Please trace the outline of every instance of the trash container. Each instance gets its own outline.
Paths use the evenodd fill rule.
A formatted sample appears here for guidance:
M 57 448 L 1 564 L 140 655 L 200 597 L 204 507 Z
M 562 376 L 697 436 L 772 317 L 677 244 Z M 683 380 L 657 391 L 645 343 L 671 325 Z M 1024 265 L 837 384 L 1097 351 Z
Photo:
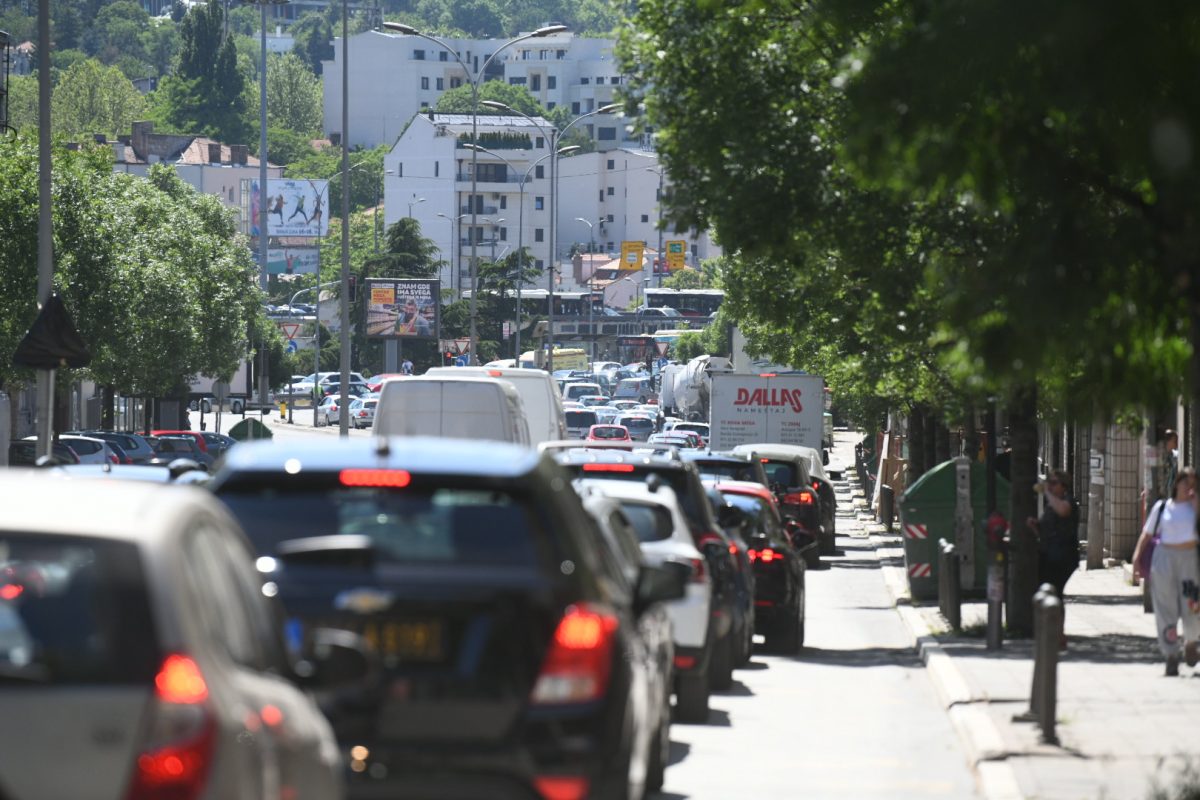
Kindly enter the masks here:
M 934 467 L 922 475 L 899 499 L 900 532 L 903 538 L 906 571 L 912 600 L 936 600 L 938 589 L 938 539 L 944 539 L 955 544 L 956 480 L 956 460 L 952 459 Z M 982 593 L 987 585 L 987 540 L 984 525 L 986 514 L 986 470 L 983 464 L 971 462 L 969 474 L 974 533 L 974 553 L 963 556 L 972 559 L 975 579 L 973 588 L 964 587 L 964 596 Z M 1009 504 L 1009 486 L 1007 480 L 998 474 L 996 478 L 998 507 L 1004 514 Z

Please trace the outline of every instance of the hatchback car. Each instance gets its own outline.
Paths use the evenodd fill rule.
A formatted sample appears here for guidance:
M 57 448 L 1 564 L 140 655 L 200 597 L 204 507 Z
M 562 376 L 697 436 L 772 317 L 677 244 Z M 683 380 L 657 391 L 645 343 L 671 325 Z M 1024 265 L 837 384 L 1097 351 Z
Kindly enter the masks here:
M 340 419 L 341 407 L 346 404 L 346 398 L 332 395 L 326 395 L 321 401 L 316 410 L 316 421 L 318 425 L 322 424 L 329 426 L 336 424 L 340 424 Z
M 585 441 L 623 441 L 627 442 L 632 441 L 629 431 L 621 425 L 609 425 L 600 424 L 591 426 Z
M 704 478 L 709 478 L 756 482 L 769 488 L 769 482 L 760 460 L 747 456 L 727 454 L 701 450 L 681 451 L 680 458 L 694 464 Z
M 351 427 L 358 429 L 369 429 L 373 425 L 379 400 L 377 396 L 356 398 L 351 402 L 348 411 Z
M 636 441 L 647 441 L 650 435 L 654 432 L 655 424 L 651 418 L 642 415 L 624 414 L 617 418 L 617 424 L 624 427 L 628 430 L 631 437 Z
M 52 480 L 15 471 L 0 476 L 0 494 L 9 499 L 0 511 L 0 715 L 14 724 L 0 726 L 0 778 L 5 796 L 16 799 L 198 797 L 263 800 L 285 796 L 315 800 L 342 796 L 338 755 L 330 724 L 297 683 L 301 680 L 284 650 L 278 617 L 255 572 L 248 544 L 230 515 L 205 491 L 130 481 Z M 358 670 L 344 669 L 340 677 L 351 681 L 365 674 L 366 656 L 358 649 Z M 304 671 L 331 671 L 332 661 L 310 661 Z M 70 503 L 61 502 L 68 482 Z M 351 651 L 338 646 L 338 659 Z
M 78 459 L 78 463 L 89 464 L 115 464 L 119 462 L 115 453 L 104 440 L 91 437 L 64 434 L 58 437 L 58 443 L 68 446 Z M 37 436 L 26 437 L 23 441 L 37 443 Z
M 230 453 L 212 486 L 250 534 L 263 570 L 289 613 L 291 636 L 300 640 L 314 624 L 334 625 L 363 635 L 378 656 L 381 671 L 355 696 L 329 709 L 336 734 L 349 758 L 350 796 L 377 798 L 394 796 L 520 798 L 640 797 L 646 781 L 654 723 L 639 616 L 647 607 L 682 596 L 682 576 L 643 565 L 635 581 L 611 566 L 595 545 L 601 534 L 569 484 L 569 476 L 548 456 L 523 447 L 477 439 L 373 438 L 244 443 Z
M 153 449 L 144 438 L 137 434 L 106 431 L 88 430 L 90 431 L 72 431 L 67 433 L 102 439 L 109 443 L 118 445 L 130 458 L 133 463 L 138 464 L 147 462 L 155 456 Z

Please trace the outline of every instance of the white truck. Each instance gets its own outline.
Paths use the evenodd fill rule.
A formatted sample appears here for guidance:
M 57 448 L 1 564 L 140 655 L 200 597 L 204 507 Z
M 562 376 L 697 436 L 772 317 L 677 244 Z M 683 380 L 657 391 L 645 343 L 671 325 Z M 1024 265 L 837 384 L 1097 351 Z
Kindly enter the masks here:
M 234 414 L 240 414 L 245 410 L 254 410 L 262 408 L 264 404 L 258 402 L 257 387 L 252 382 L 253 371 L 249 362 L 243 358 L 229 381 L 225 382 L 208 376 L 198 376 L 190 382 L 188 391 L 189 409 L 194 410 L 201 410 L 205 413 L 210 413 L 219 407 Z M 269 393 L 265 407 L 272 407 L 273 396 Z
M 806 446 L 821 451 L 823 438 L 824 382 L 821 376 L 792 372 L 740 373 L 714 373 L 710 374 L 709 401 L 710 449 L 720 451 L 726 451 L 743 444 L 770 443 Z

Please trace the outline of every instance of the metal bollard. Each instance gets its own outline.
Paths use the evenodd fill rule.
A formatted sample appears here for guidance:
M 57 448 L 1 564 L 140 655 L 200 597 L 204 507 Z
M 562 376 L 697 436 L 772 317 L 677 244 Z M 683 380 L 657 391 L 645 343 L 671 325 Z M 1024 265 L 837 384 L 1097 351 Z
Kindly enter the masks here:
M 1062 602 L 1054 593 L 1044 598 L 1035 610 L 1035 615 L 1042 617 L 1039 633 L 1039 649 L 1042 657 L 1034 667 L 1041 672 L 1039 691 L 1040 695 L 1038 705 L 1038 723 L 1041 730 L 1041 742 L 1048 744 L 1058 744 L 1056 733 L 1057 671 L 1060 639 L 1063 625 L 1063 613 Z
M 892 488 L 885 484 L 880 487 L 879 516 L 879 520 L 889 532 L 893 529 L 894 515 L 894 503 L 895 497 Z
M 1007 576 L 1006 561 L 1007 555 L 1004 548 L 994 548 L 987 551 L 990 559 L 987 575 L 987 627 L 986 646 L 988 650 L 1000 650 L 1003 646 L 1002 618 Z
M 1036 722 L 1040 721 L 1039 710 L 1041 699 L 1041 685 L 1042 669 L 1041 664 L 1046 659 L 1042 651 L 1042 638 L 1040 634 L 1043 621 L 1042 614 L 1038 611 L 1047 597 L 1055 595 L 1053 585 L 1044 582 L 1038 589 L 1033 598 L 1034 610 L 1033 626 L 1034 664 L 1029 708 L 1024 712 L 1013 715 L 1013 721 Z M 1057 654 L 1057 638 L 1055 644 L 1055 654 Z
M 959 572 L 959 562 L 956 546 L 944 539 L 939 539 L 939 608 L 949 623 L 952 631 L 961 631 L 961 582 Z

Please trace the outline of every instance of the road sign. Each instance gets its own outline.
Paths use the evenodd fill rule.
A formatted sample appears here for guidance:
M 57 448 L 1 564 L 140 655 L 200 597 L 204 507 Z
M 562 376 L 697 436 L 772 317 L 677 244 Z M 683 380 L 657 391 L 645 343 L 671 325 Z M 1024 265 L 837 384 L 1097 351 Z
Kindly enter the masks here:
M 292 353 L 296 353 L 298 350 L 298 346 L 297 342 L 293 339 L 289 339 L 287 346 L 287 352 Z
M 684 268 L 686 255 L 685 250 L 687 242 L 683 240 L 674 240 L 666 242 L 666 255 L 667 269 L 672 272 L 679 270 Z
M 300 323 L 288 322 L 280 322 L 279 326 L 284 335 L 289 341 L 294 339 L 301 327 Z
M 512 323 L 505 320 L 502 324 L 502 338 L 507 339 L 512 335 Z
M 645 243 L 640 241 L 622 241 L 619 271 L 639 271 L 643 269 L 643 264 Z
M 469 366 L 469 356 L 463 355 L 455 358 L 455 366 L 462 367 Z
M 453 340 L 458 354 L 467 353 L 470 349 L 470 338 L 461 338 Z
M 657 351 L 660 356 L 665 356 L 669 348 L 669 342 L 657 342 L 655 343 Z

